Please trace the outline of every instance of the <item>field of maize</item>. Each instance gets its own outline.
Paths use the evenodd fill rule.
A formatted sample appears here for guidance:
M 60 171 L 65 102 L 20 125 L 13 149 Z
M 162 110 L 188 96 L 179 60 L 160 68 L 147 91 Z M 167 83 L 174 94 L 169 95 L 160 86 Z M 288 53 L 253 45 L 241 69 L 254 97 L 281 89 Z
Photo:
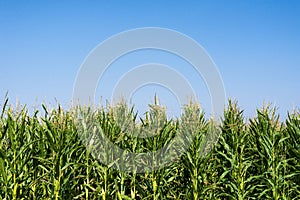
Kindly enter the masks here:
M 110 165 L 103 164 L 100 159 L 96 159 L 79 135 L 80 129 L 75 119 L 78 109 L 88 111 L 89 107 L 64 110 L 59 104 L 55 109 L 50 109 L 43 105 L 39 111 L 30 114 L 26 106 L 17 108 L 10 106 L 7 99 L 1 104 L 0 119 L 0 199 L 121 199 L 235 199 L 300 199 L 300 111 L 292 111 L 284 121 L 280 121 L 275 108 L 267 106 L 257 110 L 256 118 L 245 119 L 242 111 L 235 101 L 229 101 L 221 121 L 217 124 L 206 118 L 204 112 L 196 102 L 185 106 L 181 117 L 177 119 L 167 119 L 164 108 L 154 105 L 150 105 L 150 111 L 140 120 L 130 106 L 113 107 L 109 109 L 101 107 L 94 111 L 90 111 L 105 135 L 116 145 L 133 152 L 143 152 L 154 151 L 164 146 L 183 130 L 189 131 L 194 137 L 181 137 L 182 140 L 194 139 L 186 149 L 181 149 L 178 142 L 178 151 L 182 150 L 182 154 L 177 160 L 162 168 L 155 170 L 150 170 L 140 173 L 120 171 Z M 138 126 L 147 127 L 158 123 L 162 123 L 153 137 L 143 138 L 130 137 L 117 125 L 115 115 L 118 111 L 126 113 L 126 119 L 132 120 Z M 208 134 L 212 126 L 215 126 L 218 134 L 212 137 Z

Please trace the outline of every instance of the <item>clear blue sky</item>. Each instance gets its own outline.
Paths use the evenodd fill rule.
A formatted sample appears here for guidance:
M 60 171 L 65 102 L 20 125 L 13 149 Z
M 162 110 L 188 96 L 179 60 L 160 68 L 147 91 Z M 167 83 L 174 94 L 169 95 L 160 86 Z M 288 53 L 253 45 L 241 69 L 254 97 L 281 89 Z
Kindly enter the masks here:
M 226 90 L 227 96 L 238 100 L 239 104 L 245 111 L 247 116 L 253 116 L 256 108 L 262 107 L 263 102 L 271 102 L 279 108 L 279 112 L 284 116 L 287 110 L 291 110 L 294 106 L 300 108 L 300 1 L 259 0 L 243 1 L 222 0 L 212 1 L 153 1 L 31 1 L 2 1 L 0 3 L 0 105 L 7 90 L 12 103 L 17 98 L 22 103 L 26 103 L 29 107 L 42 101 L 51 102 L 56 98 L 61 104 L 66 105 L 70 104 L 72 98 L 73 84 L 80 66 L 90 51 L 98 44 L 114 34 L 130 29 L 144 27 L 160 27 L 172 29 L 183 33 L 194 39 L 206 49 L 216 64 L 222 76 Z M 208 110 L 207 96 L 203 93 L 203 100 L 200 93 L 199 101 L 203 103 L 204 108 Z M 150 52 L 145 60 L 138 56 L 141 61 L 154 61 L 156 53 Z M 139 98 L 137 92 L 137 103 L 145 103 L 146 99 L 151 99 L 146 94 Z M 148 92 L 161 89 L 148 87 Z M 114 73 L 122 72 L 116 68 Z M 203 83 L 199 83 L 199 88 L 202 88 Z M 97 95 L 103 95 L 100 90 Z M 127 65 L 131 62 L 127 58 Z M 192 72 L 186 76 L 193 76 Z

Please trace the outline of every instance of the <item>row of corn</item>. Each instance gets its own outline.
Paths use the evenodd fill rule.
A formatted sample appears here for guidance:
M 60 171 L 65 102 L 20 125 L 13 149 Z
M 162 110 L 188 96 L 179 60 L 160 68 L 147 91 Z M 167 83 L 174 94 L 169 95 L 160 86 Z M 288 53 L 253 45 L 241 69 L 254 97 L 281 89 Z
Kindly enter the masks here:
M 168 119 L 165 108 L 157 105 L 150 105 L 150 109 L 141 117 L 129 106 L 123 103 L 113 106 L 95 108 L 79 106 L 66 110 L 59 105 L 54 109 L 50 109 L 43 105 L 39 111 L 29 112 L 26 106 L 14 108 L 6 101 L 1 105 L 0 122 L 0 199 L 154 199 L 295 199 L 300 199 L 300 111 L 289 113 L 287 119 L 280 121 L 275 108 L 265 106 L 257 111 L 256 117 L 246 120 L 237 103 L 230 100 L 221 121 L 217 122 L 206 118 L 204 112 L 197 103 L 191 103 L 185 106 L 180 119 Z M 112 146 L 119 147 L 114 152 Z M 160 152 L 159 155 L 152 152 Z

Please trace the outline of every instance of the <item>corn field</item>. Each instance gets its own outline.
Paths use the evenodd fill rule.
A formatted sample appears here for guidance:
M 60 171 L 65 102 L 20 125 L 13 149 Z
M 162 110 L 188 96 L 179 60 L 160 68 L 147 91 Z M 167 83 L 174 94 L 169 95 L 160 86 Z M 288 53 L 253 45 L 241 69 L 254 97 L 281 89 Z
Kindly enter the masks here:
M 140 119 L 130 106 L 103 108 L 97 108 L 93 115 L 105 135 L 115 144 L 131 152 L 145 152 L 154 151 L 163 147 L 184 129 L 192 132 L 193 137 L 181 137 L 183 144 L 190 139 L 189 144 L 185 149 L 178 143 L 178 151 L 182 151 L 178 159 L 164 167 L 154 170 L 150 170 L 140 173 L 119 171 L 111 164 L 102 164 L 101 159 L 97 160 L 80 136 L 75 114 L 78 109 L 89 110 L 89 108 L 74 108 L 65 110 L 59 105 L 54 109 L 50 109 L 43 105 L 40 110 L 30 114 L 26 106 L 15 108 L 6 99 L 1 107 L 0 126 L 0 198 L 5 200 L 12 199 L 149 199 L 240 199 L 300 199 L 300 111 L 292 111 L 284 121 L 280 121 L 275 108 L 267 106 L 257 110 L 256 118 L 246 119 L 235 101 L 229 100 L 220 123 L 207 119 L 204 112 L 196 102 L 185 106 L 181 117 L 177 119 L 168 119 L 163 108 L 156 105 L 150 105 L 150 111 L 146 113 L 144 118 Z M 161 126 L 157 128 L 154 137 L 129 137 L 118 125 L 117 120 L 114 116 L 116 112 L 126 112 L 126 118 L 137 126 L 147 127 L 159 122 Z M 219 130 L 217 137 L 207 134 L 213 125 Z M 186 121 L 192 121 L 195 126 L 191 128 Z

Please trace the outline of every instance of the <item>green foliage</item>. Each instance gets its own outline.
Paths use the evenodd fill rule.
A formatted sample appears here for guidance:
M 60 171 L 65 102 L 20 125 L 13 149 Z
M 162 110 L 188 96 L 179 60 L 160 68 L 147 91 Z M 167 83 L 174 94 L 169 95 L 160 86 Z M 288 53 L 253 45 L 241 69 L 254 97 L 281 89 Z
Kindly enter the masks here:
M 43 115 L 37 111 L 30 115 L 25 107 L 18 109 L 13 109 L 6 100 L 1 108 L 0 119 L 0 199 L 145 199 L 300 199 L 300 112 L 295 111 L 289 114 L 285 122 L 280 122 L 275 108 L 267 106 L 257 111 L 257 116 L 249 121 L 245 120 L 242 110 L 238 107 L 236 102 L 230 100 L 227 109 L 225 109 L 221 124 L 217 124 L 214 120 L 207 120 L 203 111 L 197 103 L 191 103 L 185 106 L 181 117 L 177 119 L 168 119 L 164 108 L 155 104 L 149 105 L 150 109 L 141 119 L 133 109 L 123 102 L 114 106 L 103 108 L 80 107 L 64 110 L 59 106 L 51 110 L 43 105 Z M 106 144 L 100 143 L 104 136 L 112 143 L 129 152 L 144 153 L 155 151 L 160 149 L 168 144 L 173 144 L 180 157 L 162 168 L 139 173 L 138 165 L 128 173 L 117 170 L 121 168 L 115 159 L 120 159 Z M 95 154 L 94 149 L 99 147 L 107 149 L 107 154 Z M 134 162 L 125 152 L 121 157 L 124 163 Z M 143 160 L 136 158 L 135 162 L 140 165 Z M 95 135 L 100 129 L 102 136 Z M 79 133 L 86 134 L 83 140 Z M 103 165 L 104 159 L 111 162 Z M 78 113 L 83 119 L 78 121 Z

